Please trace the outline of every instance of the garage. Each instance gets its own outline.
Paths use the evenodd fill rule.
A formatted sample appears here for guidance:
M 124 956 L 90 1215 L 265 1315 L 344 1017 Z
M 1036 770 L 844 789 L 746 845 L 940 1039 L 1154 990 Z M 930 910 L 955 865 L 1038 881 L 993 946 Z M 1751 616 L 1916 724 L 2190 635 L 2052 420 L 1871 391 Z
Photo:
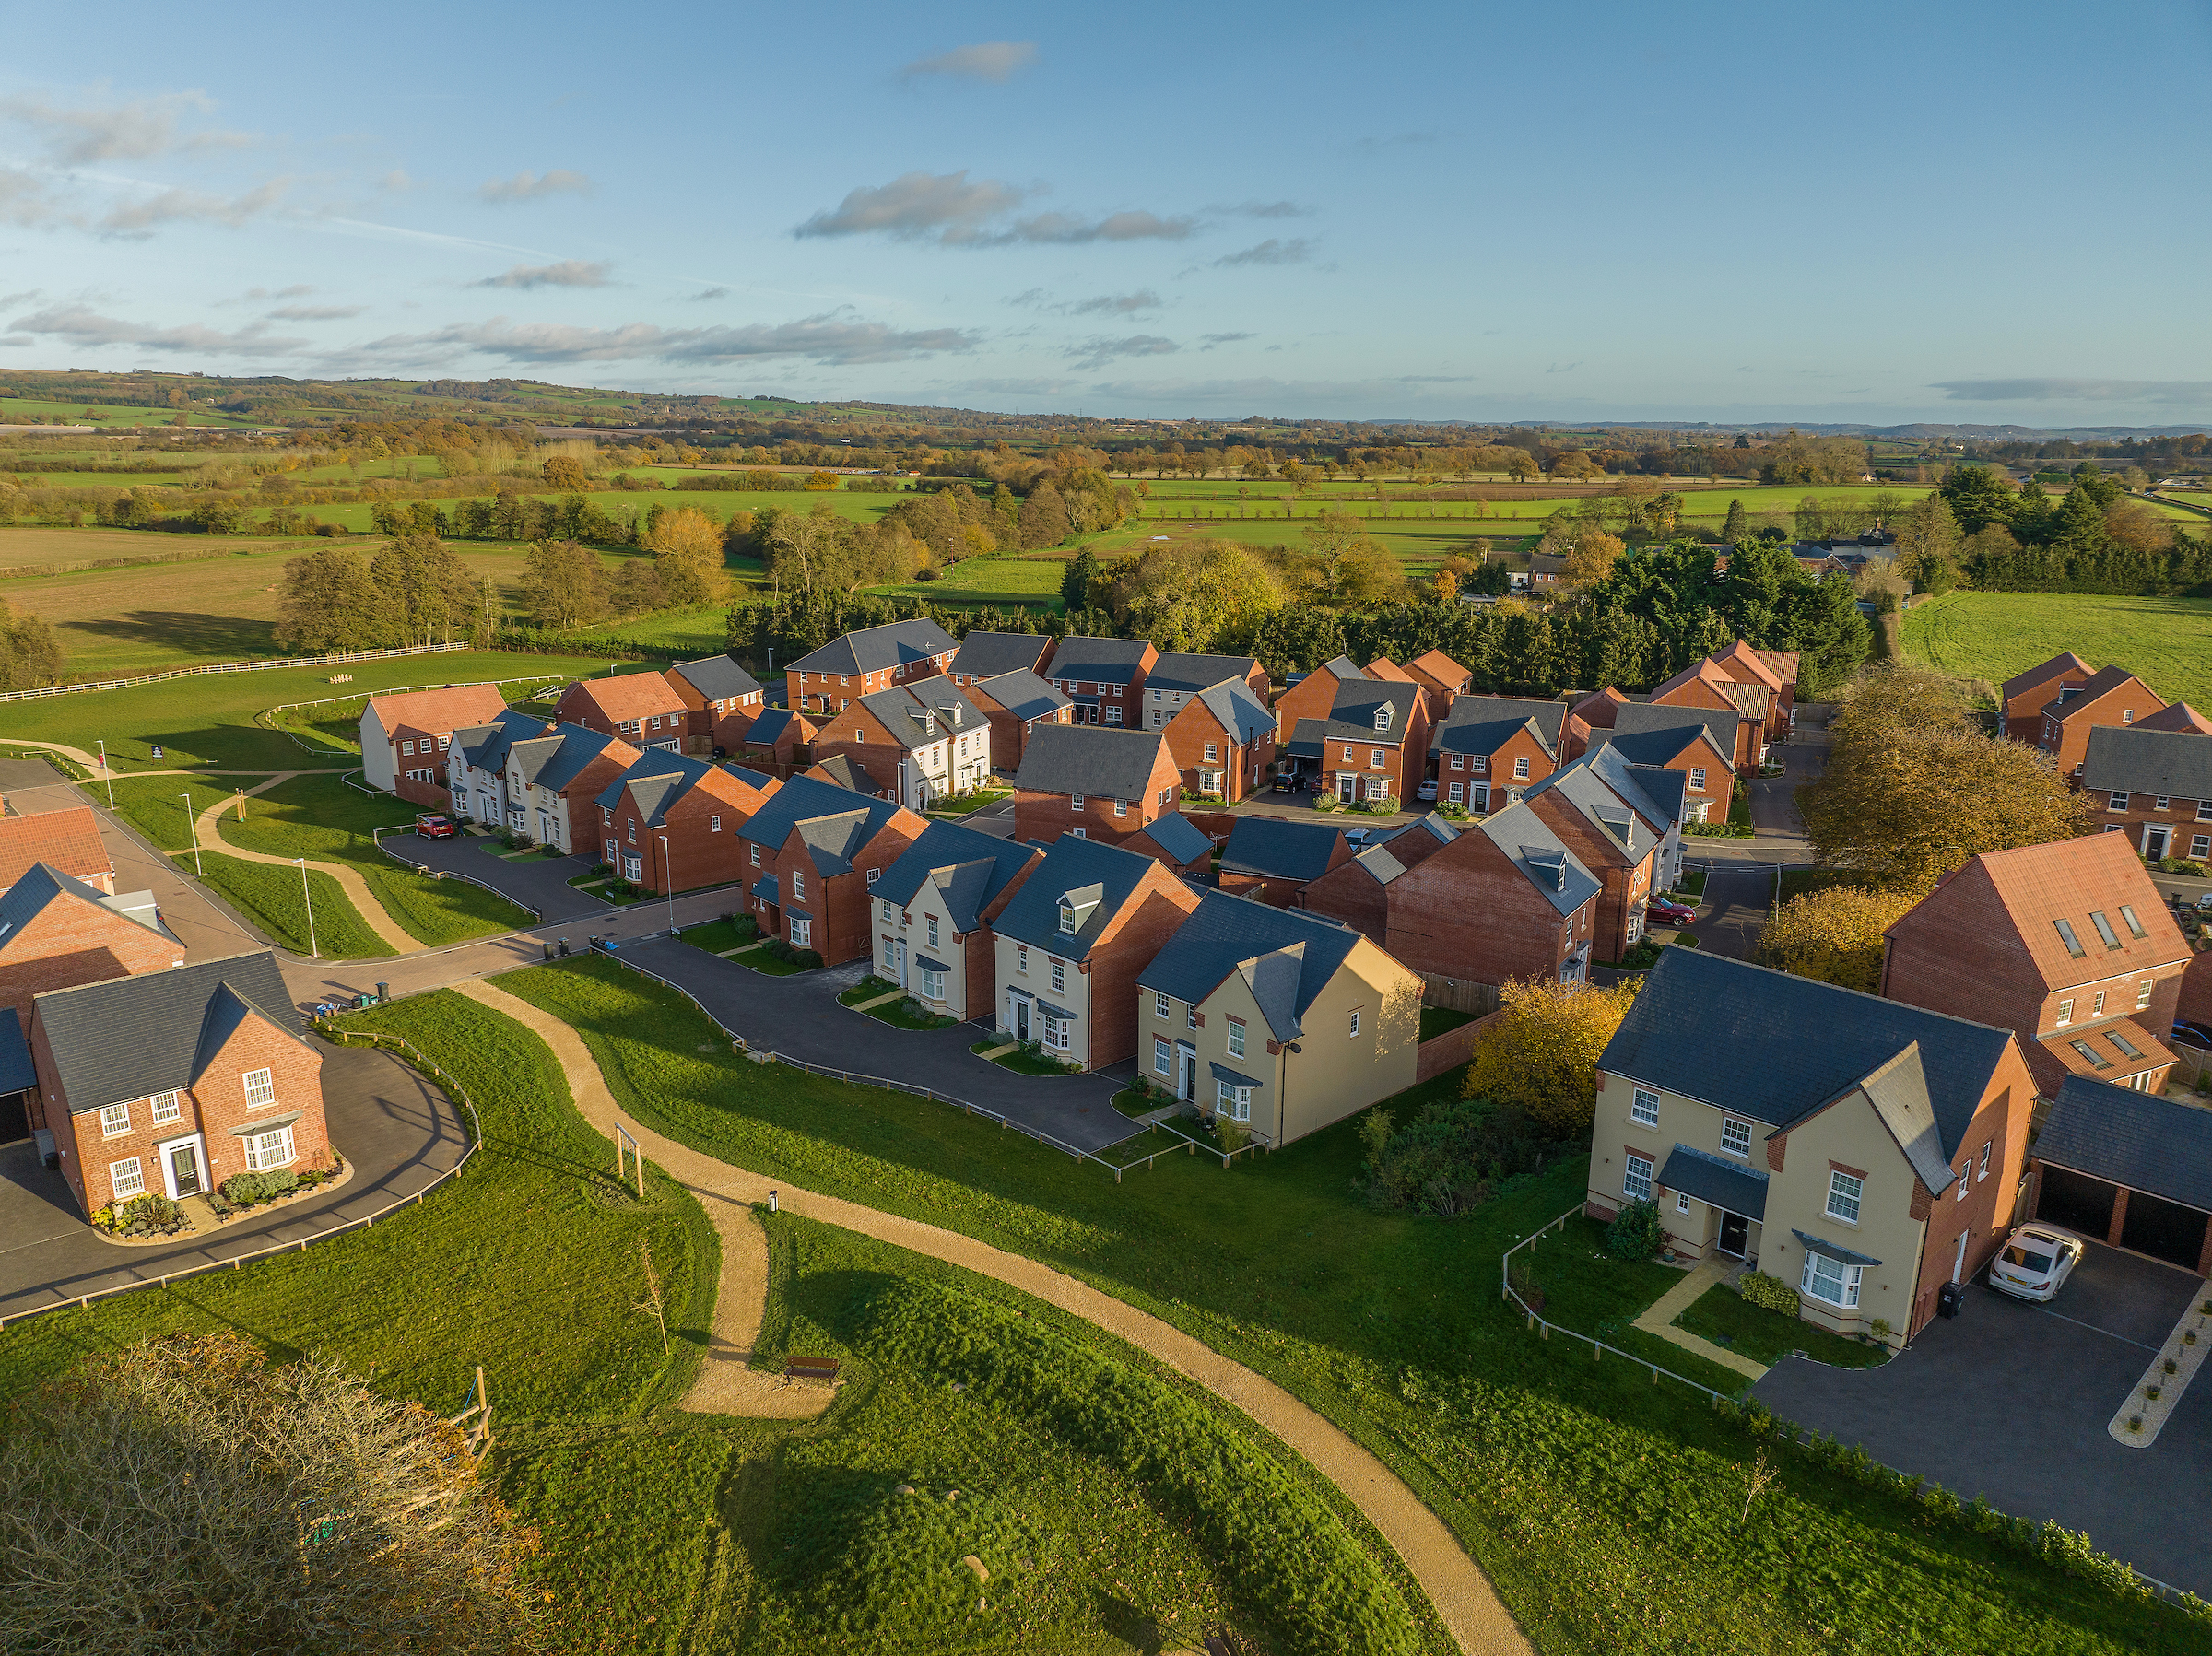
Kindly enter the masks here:
M 2034 1216 L 2097 1240 L 2205 1275 L 2212 1274 L 2212 1110 L 2188 1102 L 2070 1075 L 2029 1151 L 2035 1176 Z

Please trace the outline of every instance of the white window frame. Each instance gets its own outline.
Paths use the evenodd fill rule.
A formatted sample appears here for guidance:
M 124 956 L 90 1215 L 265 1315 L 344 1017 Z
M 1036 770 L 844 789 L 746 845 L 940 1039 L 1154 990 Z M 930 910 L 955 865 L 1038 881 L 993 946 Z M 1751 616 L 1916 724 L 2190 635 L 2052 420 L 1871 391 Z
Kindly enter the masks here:
M 1365 796 L 1369 801 L 1383 800 L 1389 798 L 1389 778 L 1378 776 L 1370 776 L 1365 779 Z
M 1065 992 L 1066 965 L 1065 960 L 1056 957 L 1050 957 L 1051 973 L 1050 978 L 1052 990 L 1055 992 Z
M 939 923 L 939 917 L 933 914 L 925 916 L 927 941 L 928 947 L 935 948 L 940 946 Z
M 1829 1217 L 1855 1226 L 1859 1223 L 1864 1203 L 1864 1180 L 1859 1177 L 1831 1169 L 1830 1180 L 1824 1211 Z
M 790 921 L 791 944 L 795 948 L 811 947 L 811 918 L 802 915 L 794 915 Z
M 1692 767 L 1688 773 L 1690 790 L 1700 793 L 1705 791 L 1707 784 L 1707 769 L 1703 767 Z
M 2095 994 L 2093 1004 L 2092 1016 L 2101 1016 L 2104 1012 L 2107 992 L 2100 989 Z
M 2171 809 L 2171 796 L 2164 794 L 2155 795 L 2155 808 L 2159 811 L 2163 812 Z
M 111 1192 L 114 1202 L 127 1201 L 144 1193 L 146 1189 L 142 1157 L 129 1157 L 110 1163 Z
M 805 897 L 805 873 L 803 869 L 794 868 L 792 873 L 792 896 L 794 900 L 803 900 Z
M 1640 1086 L 1632 1087 L 1631 1109 L 1631 1120 L 1641 1125 L 1654 1126 L 1658 1123 L 1661 1097 L 1656 1090 Z
M 1357 1039 L 1360 1034 L 1361 1030 L 1362 1010 L 1355 1009 L 1349 1015 L 1347 1039 Z
M 896 945 L 891 937 L 886 936 L 882 938 L 883 951 L 883 964 L 886 971 L 896 970 Z
M 942 1001 L 945 997 L 944 987 L 945 972 L 924 967 L 921 973 L 921 984 L 923 995 L 926 999 Z
M 1078 793 L 1069 795 L 1069 804 L 1071 811 L 1081 812 L 1085 809 L 1084 795 Z
M 1724 1153 L 1749 1159 L 1751 1149 L 1752 1130 L 1750 1122 L 1734 1118 L 1724 1118 L 1722 1124 L 1721 1147 Z
M 1166 1019 L 1171 1016 L 1171 998 L 1165 993 L 1155 992 L 1154 1002 L 1156 1018 Z
M 757 868 L 762 866 L 761 849 L 758 843 L 748 843 L 750 865 Z
M 1623 1195 L 1632 1201 L 1641 1202 L 1652 1199 L 1654 1164 L 1652 1159 L 1630 1152 L 1626 1155 L 1623 1180 Z
M 1976 1179 L 1977 1183 L 1987 1178 L 1994 1142 L 1985 1142 L 1980 1153 Z
M 265 1171 L 288 1166 L 298 1157 L 291 1127 L 288 1123 L 244 1135 L 243 1142 L 247 1169 L 251 1171 Z M 282 1155 L 276 1155 L 267 1147 L 273 1140 Z
M 1371 769 L 1381 769 L 1386 763 L 1385 751 L 1381 747 L 1371 748 L 1370 765 Z
M 2063 1028 L 2071 1025 L 2075 1003 L 2072 998 L 2064 998 L 2058 1004 L 2055 1018 L 2055 1027 Z
M 1236 1122 L 1248 1122 L 1251 1114 L 1251 1088 L 1234 1085 L 1225 1080 L 1217 1080 L 1216 1116 Z
M 1687 1192 L 1677 1192 L 1675 1211 L 1679 1215 L 1688 1215 L 1690 1210 L 1690 1198 Z
M 1064 1019 L 1045 1013 L 1041 1017 L 1042 1046 L 1049 1050 L 1065 1052 L 1071 1049 L 1072 1019 Z
M 157 1125 L 177 1122 L 182 1118 L 182 1099 L 180 1091 L 172 1090 L 152 1096 L 150 1102 L 150 1120 Z
M 1018 974 L 1027 975 L 1029 969 L 1029 946 L 1018 943 L 1016 946 L 1016 962 Z
M 1247 1055 L 1246 1027 L 1242 1019 L 1231 1017 L 1227 1020 L 1226 1044 L 1230 1056 L 1241 1058 Z
M 2108 804 L 2108 811 L 2114 813 L 2124 813 L 2129 808 L 2130 794 L 2127 791 L 2114 790 L 2109 792 Z
M 2192 837 L 2191 856 L 2193 860 L 2203 860 L 2212 855 L 2212 836 L 2197 835 Z
M 2139 985 L 2136 1006 L 2138 1011 L 2148 1008 L 2153 992 L 2154 980 L 2143 980 Z
M 1525 757 L 1516 757 L 1514 763 L 1514 780 L 1519 781 L 1530 780 L 1530 760 Z
M 1164 1076 L 1171 1076 L 1173 1073 L 1173 1051 L 1171 1043 L 1164 1038 L 1155 1037 L 1153 1044 L 1153 1067 L 1156 1074 Z
M 277 1101 L 272 1071 L 268 1067 L 244 1073 L 241 1077 L 248 1110 L 271 1107 Z
M 1864 1267 L 1856 1265 L 1846 1265 L 1809 1249 L 1806 1253 L 1799 1286 L 1801 1292 L 1817 1300 L 1845 1310 L 1856 1309 L 1859 1303 Z M 1825 1286 L 1832 1284 L 1834 1292 L 1823 1291 Z

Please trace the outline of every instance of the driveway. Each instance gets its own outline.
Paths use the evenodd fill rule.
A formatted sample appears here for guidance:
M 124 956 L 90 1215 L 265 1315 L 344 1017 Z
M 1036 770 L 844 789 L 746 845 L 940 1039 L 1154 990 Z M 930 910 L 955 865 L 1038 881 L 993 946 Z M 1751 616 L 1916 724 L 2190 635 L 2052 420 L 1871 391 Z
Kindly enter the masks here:
M 60 1173 L 44 1169 L 28 1142 L 0 1154 L 0 1318 L 111 1287 L 312 1235 L 335 1223 L 363 1216 L 422 1189 L 458 1161 L 465 1147 L 466 1134 L 452 1101 L 390 1054 L 371 1049 L 321 1046 L 325 1110 L 332 1143 L 355 1167 L 354 1178 L 341 1189 L 287 1204 L 263 1218 L 237 1221 L 214 1233 L 163 1247 L 126 1247 L 101 1240 L 82 1219 Z
M 1755 1396 L 1776 1415 L 1865 1448 L 1877 1461 L 1933 1479 L 1968 1500 L 1980 1494 L 2004 1511 L 2087 1533 L 2100 1549 L 2169 1584 L 2212 1595 L 2212 1551 L 2203 1540 L 2212 1524 L 2212 1388 L 2200 1374 L 2151 1448 L 2124 1448 L 2106 1430 L 2185 1308 L 2208 1289 L 2193 1273 L 2092 1243 L 2082 1264 L 2049 1308 L 2012 1299 L 1977 1281 L 1959 1319 L 1936 1321 L 1900 1356 L 1876 1370 L 1833 1368 L 1788 1357 L 1754 1388 Z
M 1704 895 L 1698 904 L 1698 918 L 1687 930 L 1697 937 L 1700 948 L 1739 960 L 1755 960 L 1760 934 L 1771 910 L 1776 884 L 1775 867 L 1716 862 L 1709 864 Z

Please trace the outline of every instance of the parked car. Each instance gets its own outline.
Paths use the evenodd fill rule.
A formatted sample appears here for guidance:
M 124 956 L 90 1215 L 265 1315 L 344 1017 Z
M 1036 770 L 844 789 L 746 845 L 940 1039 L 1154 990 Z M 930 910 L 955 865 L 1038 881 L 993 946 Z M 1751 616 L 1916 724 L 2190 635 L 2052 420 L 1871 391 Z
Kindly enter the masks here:
M 418 815 L 416 820 L 416 831 L 418 837 L 434 840 L 453 837 L 457 831 L 454 823 L 447 816 L 437 815 Z
M 1416 795 L 1417 801 L 1424 803 L 1432 803 L 1438 798 L 1439 785 L 1435 780 L 1424 781 L 1418 788 Z
M 1655 897 L 1647 903 L 1646 917 L 1648 922 L 1678 927 L 1691 923 L 1695 917 L 1694 910 L 1688 906 L 1668 898 Z
M 2186 1046 L 2212 1053 L 2212 1025 L 2186 1020 L 2176 1020 L 2167 1039 L 2170 1046 Z
M 1288 793 L 1297 792 L 1302 785 L 1295 774 L 1283 774 L 1277 777 L 1273 784 L 1273 792 Z
M 1994 1288 L 2020 1298 L 2046 1302 L 2052 1299 L 2086 1252 L 2086 1245 L 2080 1237 L 2063 1228 L 2038 1221 L 2018 1227 L 1990 1266 L 1989 1282 Z

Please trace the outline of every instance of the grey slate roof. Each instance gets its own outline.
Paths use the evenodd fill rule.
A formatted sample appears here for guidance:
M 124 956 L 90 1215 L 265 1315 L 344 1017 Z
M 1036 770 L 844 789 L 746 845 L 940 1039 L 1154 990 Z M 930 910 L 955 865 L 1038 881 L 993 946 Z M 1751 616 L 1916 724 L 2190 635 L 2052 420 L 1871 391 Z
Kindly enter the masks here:
M 1196 699 L 1206 705 L 1223 728 L 1230 744 L 1248 745 L 1275 731 L 1276 716 L 1242 679 L 1214 685 L 1200 692 Z
M 780 887 L 778 875 L 769 875 L 755 882 L 751 889 L 752 896 L 771 905 L 780 905 Z
M 1741 716 L 1732 711 L 1664 705 L 1631 701 L 1617 709 L 1612 734 L 1617 736 L 1631 736 L 1649 732 L 1677 730 L 1702 725 L 1722 755 L 1733 764 Z M 1594 731 L 1592 739 L 1594 744 L 1605 732 Z M 1667 758 L 1681 750 L 1678 743 Z
M 675 664 L 667 672 L 680 677 L 708 701 L 735 699 L 761 692 L 762 686 L 727 652 L 694 661 Z
M 1850 1091 L 1916 1041 L 1924 1086 L 1947 1165 L 1960 1143 L 2011 1038 L 2010 1032 L 1700 951 L 1667 948 L 1654 967 L 1599 1062 L 1604 1070 L 1687 1096 L 1780 1128 Z
M 1570 768 L 1584 767 L 1645 818 L 1663 839 L 1670 828 L 1681 819 L 1688 781 L 1686 774 L 1662 767 L 1636 763 L 1618 746 L 1595 746 L 1576 759 Z
M 786 671 L 856 675 L 875 672 L 957 652 L 957 643 L 935 622 L 922 618 L 886 624 L 845 634 L 789 664 Z
M 32 1059 L 24 1034 L 19 1016 L 15 1007 L 0 1008 L 0 1096 L 34 1087 L 38 1084 Z
M 1345 739 L 1371 746 L 1397 746 L 1406 739 L 1414 711 L 1423 694 L 1419 686 L 1397 681 L 1363 679 L 1339 684 L 1323 734 L 1329 739 Z M 1384 729 L 1376 729 L 1375 719 L 1378 711 L 1386 709 L 1389 713 Z M 1303 738 L 1309 721 L 1300 720 L 1296 736 Z
M 1763 1221 L 1769 1180 L 1767 1174 L 1741 1161 L 1677 1144 L 1671 1150 L 1656 1177 L 1657 1184 L 1751 1219 Z
M 1289 756 L 1319 761 L 1324 756 L 1324 746 L 1328 722 L 1323 719 L 1300 718 L 1293 728 L 1288 741 L 1282 746 L 1282 750 Z
M 1571 914 L 1601 889 L 1601 883 L 1525 803 L 1517 802 L 1461 831 L 1484 835 L 1514 863 L 1561 916 Z
M 771 746 L 780 739 L 788 726 L 801 715 L 787 708 L 771 707 L 748 727 L 743 739 L 746 743 Z
M 1172 652 L 1160 653 L 1146 679 L 1147 687 L 1192 692 L 1206 689 L 1232 678 L 1243 678 L 1256 664 L 1252 657 Z M 1059 663 L 1055 661 L 1055 676 L 1059 675 Z
M 2212 1110 L 2072 1075 L 2063 1084 L 2030 1152 L 2036 1158 L 2200 1210 L 2212 1211 Z
M 1210 891 L 1136 979 L 1140 987 L 1192 1004 L 1202 1003 L 1232 974 L 1242 973 L 1275 1040 L 1295 1039 L 1302 1031 L 1301 1018 L 1360 941 L 1360 934 L 1335 920 L 1304 910 L 1279 909 L 1239 896 Z
M 826 877 L 850 873 L 853 865 L 852 859 L 859 854 L 876 830 L 869 810 L 863 807 L 805 819 L 795 824 L 795 831 L 817 872 Z
M 1030 874 L 994 924 L 997 933 L 1068 959 L 1085 959 L 1094 943 L 1156 863 L 1152 858 L 1100 841 L 1064 835 L 1046 850 L 1045 859 Z M 1062 897 L 1078 898 L 1076 908 L 1090 905 L 1073 937 L 1059 931 Z
M 1052 683 L 1025 669 L 1005 672 L 980 681 L 976 687 L 1016 718 L 1025 721 L 1050 715 L 1074 704 Z
M 828 778 L 836 785 L 853 792 L 872 796 L 879 791 L 872 780 L 849 754 L 838 753 L 818 760 L 814 768 L 828 773 Z
M 33 863 L 15 884 L 0 893 L 0 951 L 4 951 L 12 939 L 52 903 L 66 898 L 99 906 L 158 934 L 168 935 L 160 927 L 122 905 L 120 898 L 112 898 L 49 863 L 42 862 Z
M 1934 1119 L 1919 1044 L 1914 1041 L 1859 1084 L 1924 1185 L 1936 1195 L 1947 1192 L 1956 1180 Z
M 1545 750 L 1557 759 L 1568 706 L 1561 701 L 1466 695 L 1455 698 L 1448 716 L 1431 734 L 1430 751 L 1491 755 L 1516 733 L 1532 725 Z
M 1179 867 L 1205 858 L 1211 860 L 1213 840 L 1180 812 L 1167 812 L 1141 831 L 1163 851 Z
M 884 873 L 869 895 L 878 900 L 907 907 L 933 879 L 947 898 L 948 922 L 957 933 L 976 931 L 982 913 L 1037 853 L 1033 846 L 983 833 L 958 823 L 934 820 Z
M 512 743 L 509 754 L 525 781 L 554 791 L 564 789 L 596 758 L 619 738 L 574 724 L 562 723 L 543 735 Z
M 1794 1228 L 1792 1233 L 1808 1252 L 1816 1253 L 1844 1264 L 1869 1267 L 1878 1266 L 1882 1261 Z
M 1335 826 L 1268 816 L 1252 816 L 1239 817 L 1224 847 L 1220 864 L 1221 872 L 1311 881 L 1325 872 L 1343 834 Z
M 495 772 L 503 771 L 512 743 L 543 736 L 555 727 L 550 723 L 512 707 L 504 710 L 490 723 L 453 732 L 448 752 L 457 751 L 475 768 Z
M 1656 848 L 1664 830 L 1656 830 L 1588 767 L 1577 765 L 1556 772 L 1525 791 L 1524 801 L 1547 793 L 1565 800 L 1632 865 L 1640 862 Z
M 979 631 L 966 633 L 948 671 L 965 677 L 985 679 L 1018 671 L 1033 671 L 1042 652 L 1052 640 L 1046 635 Z
M 2194 800 L 2212 799 L 2212 735 L 2122 726 L 2091 727 L 2081 775 L 2084 792 L 2107 793 L 2119 791 Z
M 1018 791 L 1136 801 L 1148 797 L 1155 763 L 1167 746 L 1164 733 L 1081 725 L 1040 725 L 1029 734 L 1015 781 Z
M 648 828 L 665 823 L 667 811 L 703 777 L 717 769 L 712 762 L 664 748 L 646 752 L 603 790 L 594 802 L 601 809 L 614 809 L 627 790 Z
M 1048 673 L 1053 681 L 1077 681 L 1126 686 L 1135 678 L 1149 643 L 1146 640 L 1070 636 L 1064 638 L 1056 650 Z
M 910 752 L 954 735 L 981 733 L 988 742 L 988 716 L 947 677 L 937 675 L 862 696 L 859 702 Z M 826 734 L 833 731 L 835 720 L 826 715 L 821 724 Z
M 1264 1080 L 1239 1072 L 1221 1063 L 1209 1061 L 1209 1073 L 1218 1081 L 1224 1081 L 1231 1086 L 1257 1089 L 1266 1085 Z
M 872 837 L 900 807 L 894 801 L 868 798 L 815 778 L 796 774 L 783 783 L 736 830 L 740 838 L 772 848 L 782 847 L 794 828 L 806 819 L 859 812 L 868 818 L 867 837 Z
M 73 1113 L 193 1086 L 202 1064 L 223 1035 L 253 1012 L 294 1039 L 300 1039 L 301 1018 L 294 1009 L 272 952 L 267 950 L 42 993 L 33 1003 Z

